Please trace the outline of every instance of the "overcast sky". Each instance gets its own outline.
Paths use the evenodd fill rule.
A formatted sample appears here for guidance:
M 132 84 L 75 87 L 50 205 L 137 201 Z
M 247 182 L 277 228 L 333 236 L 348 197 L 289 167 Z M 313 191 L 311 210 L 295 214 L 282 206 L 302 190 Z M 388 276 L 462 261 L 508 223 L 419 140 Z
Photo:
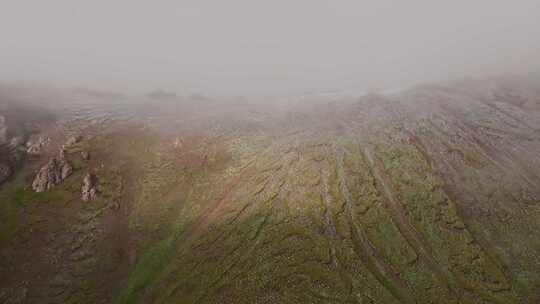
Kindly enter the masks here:
M 416 83 L 451 78 L 536 70 L 540 67 L 540 0 L 349 0 L 174 0 L 137 1 L 132 0 L 0 0 L 0 80 L 28 80 L 70 85 L 85 85 L 109 89 L 142 91 L 161 88 L 184 92 L 243 95 L 256 94 L 286 94 L 313 90 L 378 88 L 387 89 L 399 88 Z

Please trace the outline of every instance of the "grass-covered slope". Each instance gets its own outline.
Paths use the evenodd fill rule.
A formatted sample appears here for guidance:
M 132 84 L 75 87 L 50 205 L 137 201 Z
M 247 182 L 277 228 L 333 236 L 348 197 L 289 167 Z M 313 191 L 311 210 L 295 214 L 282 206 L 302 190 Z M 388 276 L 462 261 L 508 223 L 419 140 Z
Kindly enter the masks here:
M 0 191 L 2 214 L 0 249 L 0 300 L 10 303 L 332 303 L 537 303 L 540 299 L 540 248 L 539 165 L 540 95 L 533 80 L 498 79 L 490 81 L 421 87 L 393 96 L 370 95 L 359 99 L 301 105 L 284 112 L 252 117 L 213 117 L 193 128 L 163 123 L 151 126 L 138 120 L 85 129 L 85 140 L 68 151 L 68 158 L 75 167 L 75 174 L 49 192 L 36 194 L 28 190 L 28 180 L 39 160 L 29 161 Z M 93 172 L 99 177 L 102 193 L 97 201 L 83 203 L 80 199 L 80 186 L 85 172 Z M 81 161 L 78 150 L 90 150 L 91 161 Z

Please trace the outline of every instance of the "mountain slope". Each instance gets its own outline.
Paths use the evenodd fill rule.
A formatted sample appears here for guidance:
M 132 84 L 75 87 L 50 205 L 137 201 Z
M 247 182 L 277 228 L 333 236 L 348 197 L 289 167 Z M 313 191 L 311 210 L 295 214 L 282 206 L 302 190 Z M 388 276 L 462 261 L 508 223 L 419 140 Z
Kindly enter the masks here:
M 127 109 L 139 109 L 129 116 L 124 110 L 103 111 L 107 103 L 87 113 L 107 113 L 107 124 L 80 113 L 62 126 L 85 134 L 83 141 L 67 150 L 67 158 L 75 166 L 75 174 L 49 192 L 35 194 L 28 189 L 28 181 L 45 158 L 26 160 L 24 166 L 0 190 L 3 212 L 12 216 L 9 233 L 2 231 L 0 272 L 1 300 L 10 302 L 113 303 L 530 303 L 539 302 L 540 266 L 539 204 L 540 184 L 540 81 L 534 77 L 510 77 L 417 87 L 394 95 L 368 95 L 358 99 L 340 98 L 295 102 L 286 105 L 214 104 L 197 108 L 186 101 L 151 107 L 142 103 Z M 79 188 L 86 172 L 94 172 L 100 181 L 101 194 L 96 201 L 82 203 Z M 78 152 L 89 151 L 92 159 L 83 162 Z

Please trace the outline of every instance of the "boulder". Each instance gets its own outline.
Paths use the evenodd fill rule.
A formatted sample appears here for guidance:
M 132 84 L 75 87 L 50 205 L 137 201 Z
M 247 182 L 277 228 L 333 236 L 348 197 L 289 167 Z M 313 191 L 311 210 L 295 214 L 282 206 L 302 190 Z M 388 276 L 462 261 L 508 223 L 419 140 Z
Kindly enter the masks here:
M 173 147 L 176 149 L 178 149 L 182 148 L 183 144 L 182 138 L 181 140 L 179 137 L 176 137 L 175 142 L 174 140 Z
M 89 152 L 85 151 L 82 151 L 81 154 L 82 159 L 85 161 L 86 161 L 90 160 L 90 156 Z
M 32 185 L 32 189 L 36 192 L 43 192 L 48 190 L 54 186 L 60 183 L 72 174 L 73 170 L 72 166 L 68 163 L 62 150 L 58 156 L 51 159 L 41 168 L 34 179 Z
M 98 181 L 97 177 L 93 174 L 88 173 L 84 178 L 83 180 L 83 184 L 81 190 L 81 197 L 83 201 L 87 202 L 95 199 L 99 193 L 98 188 Z
M 64 145 L 64 147 L 68 147 L 78 143 L 81 141 L 82 137 L 83 136 L 76 134 L 78 135 L 73 135 L 69 137 Z

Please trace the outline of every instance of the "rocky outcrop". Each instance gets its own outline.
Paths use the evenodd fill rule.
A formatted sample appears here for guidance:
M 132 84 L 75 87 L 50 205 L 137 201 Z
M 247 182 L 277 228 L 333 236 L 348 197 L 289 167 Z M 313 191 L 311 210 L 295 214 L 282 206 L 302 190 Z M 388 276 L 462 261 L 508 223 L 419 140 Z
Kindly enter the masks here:
M 69 137 L 64 145 L 64 147 L 68 147 L 78 143 L 82 140 L 82 136 L 78 134 L 77 134 Z
M 73 170 L 72 166 L 68 163 L 65 157 L 63 150 L 61 150 L 60 154 L 56 157 L 49 160 L 46 165 L 41 168 L 35 178 L 32 184 L 32 189 L 36 192 L 43 192 L 48 190 L 54 186 L 60 183 L 72 174 Z
M 81 190 L 81 197 L 83 201 L 87 202 L 95 199 L 99 193 L 98 188 L 98 181 L 97 177 L 93 174 L 88 173 L 84 178 L 83 180 L 83 184 Z
M 183 144 L 182 138 L 181 140 L 179 137 L 176 137 L 175 142 L 174 140 L 173 147 L 176 149 L 178 149 L 182 148 Z
M 86 161 L 90 160 L 90 156 L 89 152 L 85 151 L 82 151 L 81 154 L 81 158 L 85 161 Z
M 50 138 L 45 138 L 41 136 L 40 135 L 37 139 L 28 141 L 26 145 L 27 147 L 26 152 L 31 155 L 40 155 L 42 151 L 42 148 L 50 142 Z

